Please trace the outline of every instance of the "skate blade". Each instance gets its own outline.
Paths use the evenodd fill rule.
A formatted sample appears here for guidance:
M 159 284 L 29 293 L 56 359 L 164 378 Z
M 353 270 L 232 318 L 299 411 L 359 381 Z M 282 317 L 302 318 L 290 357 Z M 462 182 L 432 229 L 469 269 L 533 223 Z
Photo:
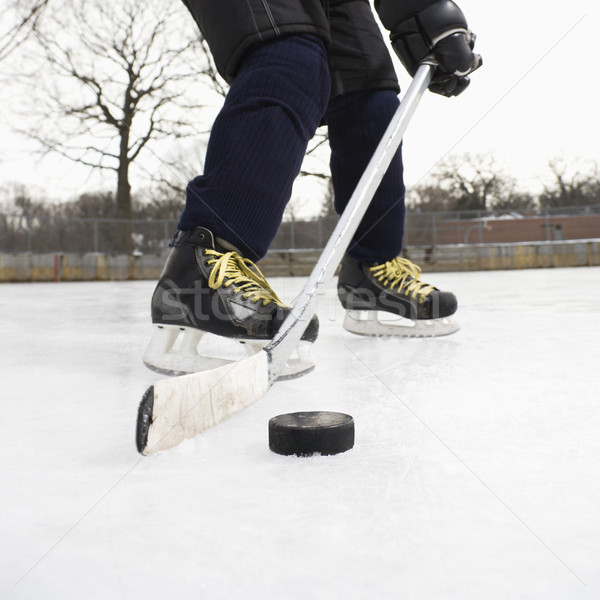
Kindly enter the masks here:
M 347 310 L 345 316 L 343 326 L 346 330 L 357 335 L 372 336 L 389 336 L 414 338 L 439 337 L 455 333 L 459 328 L 458 323 L 449 317 L 425 320 L 412 320 L 381 311 L 373 311 Z
M 158 373 L 169 376 L 179 376 L 206 371 L 237 362 L 262 350 L 271 340 L 250 340 L 226 338 L 201 331 L 196 329 L 169 325 L 154 325 L 154 332 L 143 357 L 144 366 Z M 280 375 L 279 380 L 292 379 L 303 375 L 313 370 L 315 363 L 310 342 L 301 341 L 296 350 L 288 360 L 284 372 Z

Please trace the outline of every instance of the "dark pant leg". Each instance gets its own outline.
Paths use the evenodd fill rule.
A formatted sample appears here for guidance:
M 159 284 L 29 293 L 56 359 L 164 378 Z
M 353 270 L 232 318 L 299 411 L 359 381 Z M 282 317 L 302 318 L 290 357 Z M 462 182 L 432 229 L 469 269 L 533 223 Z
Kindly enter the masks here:
M 191 181 L 187 187 L 185 208 L 178 228 L 188 231 L 201 224 L 240 249 L 245 256 L 257 260 L 264 256 L 280 225 L 284 209 L 291 195 L 293 182 L 299 172 L 307 145 L 321 120 L 329 98 L 330 84 L 325 46 L 317 37 L 305 35 L 287 37 L 256 46 L 246 53 L 211 132 L 206 156 L 204 174 Z
M 341 214 L 358 183 L 399 104 L 396 92 L 389 90 L 368 90 L 339 96 L 331 100 L 326 116 L 331 148 L 331 170 L 336 212 Z M 402 156 L 400 148 L 396 154 L 361 223 L 348 250 L 349 254 L 363 262 L 371 263 L 386 261 L 398 255 L 402 248 L 405 212 Z
M 342 212 L 372 156 L 398 105 L 397 93 L 399 88 L 390 55 L 368 3 L 362 0 L 330 0 L 329 20 L 332 43 L 328 52 L 333 84 L 333 93 L 325 119 L 328 126 L 331 151 L 331 172 L 337 213 Z M 349 249 L 350 254 L 364 262 L 380 262 L 399 255 L 402 245 L 405 211 L 402 155 L 398 151 L 361 224 Z

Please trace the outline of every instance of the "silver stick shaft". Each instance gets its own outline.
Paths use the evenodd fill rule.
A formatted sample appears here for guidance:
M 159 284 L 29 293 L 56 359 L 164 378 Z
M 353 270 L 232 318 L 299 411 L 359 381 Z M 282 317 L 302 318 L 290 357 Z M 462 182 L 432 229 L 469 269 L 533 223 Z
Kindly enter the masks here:
M 353 236 L 400 145 L 408 124 L 429 84 L 434 67 L 428 64 L 424 64 L 419 67 L 396 113 L 392 119 L 377 148 L 337 224 L 327 244 L 290 313 L 271 342 L 265 349 L 270 356 L 269 379 L 271 384 L 277 379 L 289 358 L 301 339 L 305 326 L 316 312 L 317 304 L 333 277 Z

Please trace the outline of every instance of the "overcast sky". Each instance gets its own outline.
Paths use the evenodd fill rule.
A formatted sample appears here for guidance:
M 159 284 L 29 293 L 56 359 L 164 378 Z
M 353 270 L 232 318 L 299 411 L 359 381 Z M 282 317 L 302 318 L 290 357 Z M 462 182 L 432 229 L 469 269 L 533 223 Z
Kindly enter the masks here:
M 597 54 L 598 6 L 593 0 L 575 0 L 559 5 L 540 0 L 506 0 L 500 3 L 463 0 L 460 4 L 478 38 L 476 47 L 484 57 L 484 67 L 473 75 L 471 87 L 458 98 L 449 100 L 428 95 L 409 131 L 406 146 L 407 179 L 419 177 L 433 166 L 438 158 L 447 152 L 493 152 L 510 164 L 511 169 L 524 181 L 542 171 L 549 157 L 561 155 L 574 160 L 579 156 L 600 160 L 598 101 L 599 84 L 594 63 Z
M 409 185 L 420 181 L 446 154 L 479 153 L 494 153 L 524 185 L 535 188 L 549 158 L 563 156 L 574 162 L 580 158 L 600 161 L 598 101 L 600 86 L 597 70 L 597 39 L 599 10 L 594 0 L 573 0 L 557 8 L 542 0 L 505 0 L 501 3 L 461 0 L 460 4 L 478 38 L 476 49 L 484 56 L 484 67 L 473 75 L 471 87 L 459 98 L 447 99 L 431 94 L 425 97 L 408 131 L 405 142 L 406 179 Z M 12 119 L 9 105 L 0 106 L 0 135 L 3 141 L 0 157 L 0 185 L 8 181 L 20 181 L 34 188 L 44 184 L 51 196 L 68 196 L 97 185 L 97 179 L 85 180 L 82 172 L 64 159 L 56 158 L 39 162 L 28 153 L 27 143 L 11 135 L 8 126 Z M 400 65 L 398 70 L 404 90 L 410 81 Z M 104 189 L 111 189 L 114 183 L 108 178 Z

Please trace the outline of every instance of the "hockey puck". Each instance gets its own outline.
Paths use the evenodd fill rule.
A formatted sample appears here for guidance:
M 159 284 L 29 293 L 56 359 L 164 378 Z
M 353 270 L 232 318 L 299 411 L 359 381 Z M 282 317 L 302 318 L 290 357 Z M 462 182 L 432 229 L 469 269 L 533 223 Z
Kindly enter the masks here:
M 320 411 L 313 412 L 298 412 L 279 415 L 269 419 L 269 446 L 272 452 L 283 455 L 309 456 L 315 454 L 332 455 L 344 452 L 352 448 L 354 444 L 355 435 L 354 420 L 352 416 L 343 413 Z

